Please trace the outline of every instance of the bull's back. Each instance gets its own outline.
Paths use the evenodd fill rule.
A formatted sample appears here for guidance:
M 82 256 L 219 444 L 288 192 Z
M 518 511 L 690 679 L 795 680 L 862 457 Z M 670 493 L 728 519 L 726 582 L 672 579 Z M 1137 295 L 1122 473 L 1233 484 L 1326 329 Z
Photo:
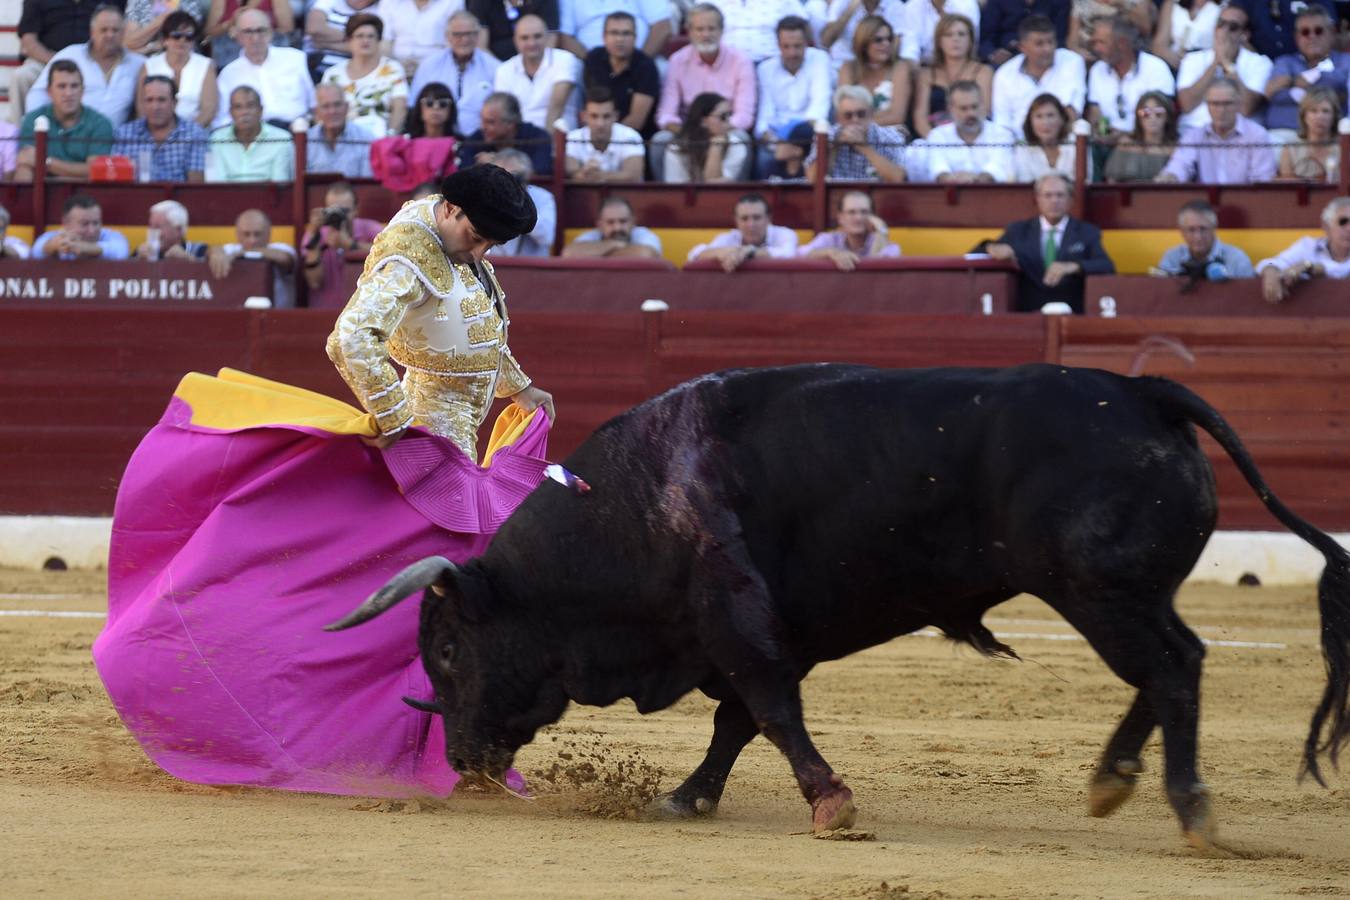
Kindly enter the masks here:
M 1096 370 L 1034 365 L 1001 370 L 941 369 L 891 371 L 849 367 L 787 370 L 785 379 L 748 372 L 728 380 L 724 440 L 747 542 L 790 619 L 805 629 L 818 629 L 823 617 L 865 622 L 874 632 L 839 636 L 861 646 L 936 621 L 967 599 L 1026 591 L 1044 596 L 1072 577 L 1084 582 L 1128 579 L 1147 565 L 1163 580 L 1184 578 L 1213 526 L 1215 511 L 1212 477 L 1188 424 L 1165 417 L 1134 379 Z

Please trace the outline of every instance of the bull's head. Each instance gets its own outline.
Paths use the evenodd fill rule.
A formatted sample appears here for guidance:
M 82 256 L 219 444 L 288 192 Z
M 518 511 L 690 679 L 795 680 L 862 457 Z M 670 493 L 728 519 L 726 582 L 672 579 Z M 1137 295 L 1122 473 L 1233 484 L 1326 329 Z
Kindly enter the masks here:
M 441 557 L 428 557 L 406 568 L 368 598 L 359 608 L 324 630 L 342 630 L 370 620 L 418 590 L 423 590 L 418 640 L 422 661 L 435 692 L 434 712 L 440 712 L 445 726 L 447 759 L 456 771 L 471 778 L 502 780 L 518 749 L 532 739 L 537 729 L 560 718 L 567 702 L 558 679 L 548 677 L 552 664 L 541 651 L 535 622 L 535 639 L 530 642 L 531 621 L 502 607 L 487 576 L 477 569 L 463 569 Z

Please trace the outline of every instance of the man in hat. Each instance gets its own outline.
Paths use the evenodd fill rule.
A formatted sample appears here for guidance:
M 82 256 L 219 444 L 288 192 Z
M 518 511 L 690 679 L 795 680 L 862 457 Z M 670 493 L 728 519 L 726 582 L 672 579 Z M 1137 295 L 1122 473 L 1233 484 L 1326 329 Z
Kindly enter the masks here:
M 508 398 L 527 412 L 542 407 L 551 420 L 554 415 L 552 395 L 532 385 L 507 347 L 508 318 L 502 290 L 485 255 L 490 248 L 533 230 L 536 218 L 534 203 L 514 176 L 498 166 L 480 163 L 443 178 L 439 193 L 406 204 L 375 240 L 356 288 L 327 342 L 327 353 L 365 408 L 374 415 L 381 434 L 373 444 L 388 447 L 415 424 L 451 440 L 476 461 L 476 433 L 495 397 Z M 401 383 L 390 359 L 407 370 Z

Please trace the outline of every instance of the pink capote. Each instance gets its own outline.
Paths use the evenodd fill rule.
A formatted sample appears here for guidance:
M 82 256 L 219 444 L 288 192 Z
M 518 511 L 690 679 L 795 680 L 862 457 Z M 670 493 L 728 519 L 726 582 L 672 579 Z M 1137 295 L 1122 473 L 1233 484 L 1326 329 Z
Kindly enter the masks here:
M 169 773 L 188 781 L 361 795 L 449 794 L 458 778 L 446 763 L 441 721 L 400 702 L 405 695 L 426 700 L 433 696 L 416 648 L 419 603 L 411 599 L 372 621 L 347 631 L 327 634 L 321 627 L 347 613 L 403 566 L 433 553 L 461 562 L 482 551 L 496 528 L 543 476 L 548 418 L 536 414 L 515 443 L 497 451 L 489 468 L 479 468 L 446 440 L 421 432 L 408 435 L 382 455 L 355 437 L 288 423 L 236 430 L 195 425 L 189 404 L 176 395 L 159 423 L 144 439 L 130 461 L 116 500 L 109 568 L 109 615 L 93 650 L 95 663 L 117 711 L 151 758 Z

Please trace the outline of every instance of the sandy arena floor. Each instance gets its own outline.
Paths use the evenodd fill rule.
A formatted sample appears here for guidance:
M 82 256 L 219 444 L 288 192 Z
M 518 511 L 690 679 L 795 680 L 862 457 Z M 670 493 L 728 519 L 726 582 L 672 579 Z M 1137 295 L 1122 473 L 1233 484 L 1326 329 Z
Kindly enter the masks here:
M 1110 819 L 1086 816 L 1086 782 L 1097 753 L 1132 695 L 1080 641 L 1027 636 L 1072 633 L 1041 603 L 1023 597 L 993 611 L 990 623 L 1027 661 L 991 661 L 937 639 L 909 637 L 819 669 L 804 685 L 808 719 L 819 747 L 855 791 L 870 842 L 825 842 L 806 836 L 810 816 L 780 755 L 762 739 L 749 747 L 734 772 L 717 819 L 687 823 L 649 822 L 614 815 L 658 770 L 668 791 L 699 761 L 711 731 L 711 703 L 695 696 L 660 714 L 641 718 L 627 703 L 604 710 L 575 708 L 518 759 L 526 774 L 551 768 L 561 748 L 593 763 L 607 788 L 535 779 L 536 802 L 482 795 L 404 802 L 196 786 L 176 781 L 150 765 L 113 714 L 89 658 L 102 619 L 0 615 L 0 883 L 6 896 L 349 897 L 426 895 L 616 897 L 1020 898 L 1033 897 L 1350 897 L 1350 779 L 1341 774 L 1327 791 L 1293 778 L 1309 715 L 1323 685 L 1313 590 L 1202 588 L 1187 589 L 1179 606 L 1204 638 L 1281 645 L 1210 648 L 1204 686 L 1202 770 L 1214 791 L 1221 838 L 1238 852 L 1229 858 L 1200 857 L 1185 849 L 1161 791 L 1157 740 L 1145 751 L 1147 773 L 1135 798 Z M 0 572 L 0 609 L 103 612 L 106 602 L 101 574 Z

